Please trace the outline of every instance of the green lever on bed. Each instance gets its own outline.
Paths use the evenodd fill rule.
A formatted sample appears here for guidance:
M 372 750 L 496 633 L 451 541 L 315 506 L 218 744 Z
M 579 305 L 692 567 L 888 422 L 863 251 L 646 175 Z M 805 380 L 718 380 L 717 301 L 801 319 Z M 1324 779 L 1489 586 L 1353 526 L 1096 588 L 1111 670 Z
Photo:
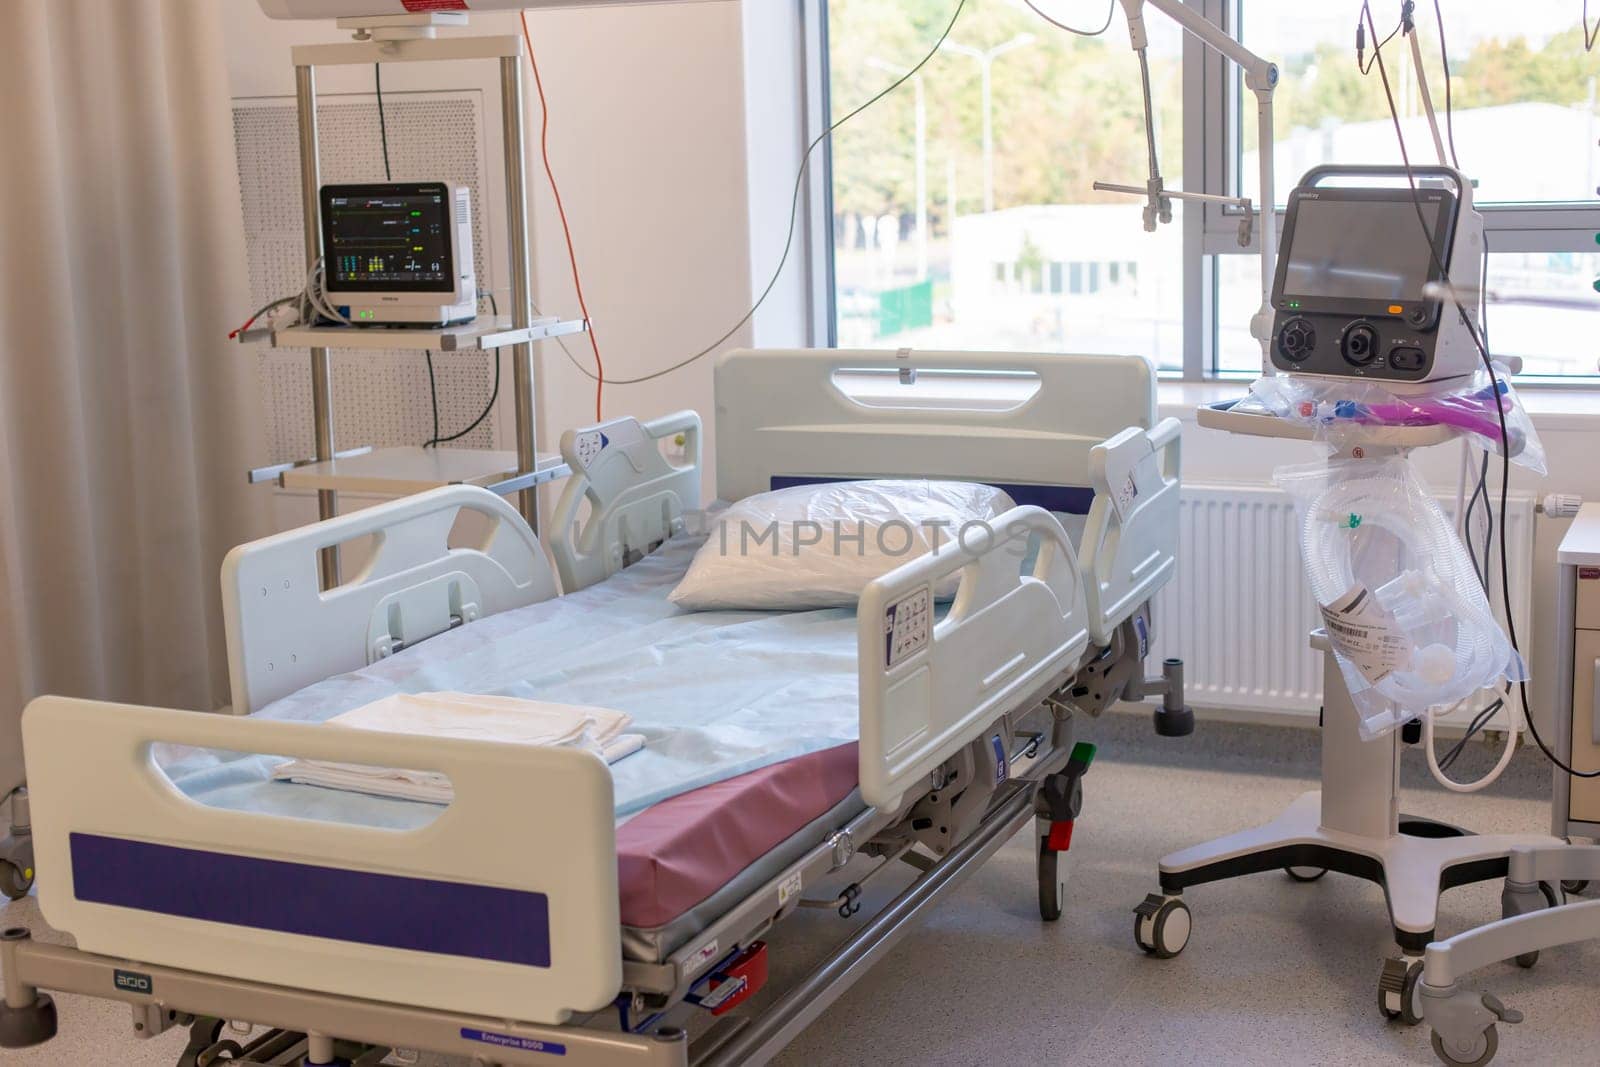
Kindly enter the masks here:
M 1097 746 L 1088 742 L 1078 742 L 1074 746 L 1065 769 L 1066 773 L 1074 777 L 1081 776 L 1088 768 L 1093 761 L 1097 752 Z

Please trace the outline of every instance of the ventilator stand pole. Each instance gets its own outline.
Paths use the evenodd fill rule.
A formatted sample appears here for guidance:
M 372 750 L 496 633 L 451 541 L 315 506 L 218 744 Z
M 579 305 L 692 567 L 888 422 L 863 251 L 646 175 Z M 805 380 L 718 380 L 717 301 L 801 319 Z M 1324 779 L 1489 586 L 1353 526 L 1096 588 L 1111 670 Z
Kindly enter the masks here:
M 1156 220 L 1171 221 L 1170 197 L 1245 207 L 1246 215 L 1241 241 L 1248 235 L 1250 201 L 1243 198 L 1165 190 L 1159 171 L 1154 142 L 1154 127 L 1146 55 L 1148 40 L 1142 11 L 1146 2 L 1161 11 L 1212 50 L 1241 67 L 1246 87 L 1257 97 L 1259 172 L 1260 176 L 1259 249 L 1261 264 L 1261 303 L 1251 322 L 1251 333 L 1261 344 L 1263 374 L 1271 374 L 1270 343 L 1273 314 L 1271 303 L 1277 252 L 1277 236 L 1273 152 L 1273 119 L 1272 96 L 1280 75 L 1277 65 L 1252 53 L 1226 32 L 1180 0 L 1121 0 L 1126 16 L 1131 42 L 1140 60 L 1145 106 L 1150 173 L 1144 192 L 1147 197 L 1145 228 L 1153 231 Z M 1095 188 L 1136 192 L 1140 190 L 1096 182 Z

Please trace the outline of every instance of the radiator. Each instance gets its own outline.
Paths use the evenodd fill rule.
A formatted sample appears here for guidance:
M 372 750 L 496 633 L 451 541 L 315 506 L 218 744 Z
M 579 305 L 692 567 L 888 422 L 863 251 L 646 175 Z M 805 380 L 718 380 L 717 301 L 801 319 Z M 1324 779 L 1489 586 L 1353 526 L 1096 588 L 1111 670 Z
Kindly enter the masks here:
M 1246 713 L 1252 717 L 1316 717 L 1321 706 L 1322 658 L 1308 646 L 1308 632 L 1321 623 L 1302 570 L 1293 502 L 1272 486 L 1230 485 L 1184 485 L 1180 510 L 1180 545 L 1177 577 L 1160 593 L 1155 604 L 1153 657 L 1180 656 L 1185 662 L 1186 697 L 1193 707 Z M 1506 529 L 1514 615 L 1522 644 L 1531 640 L 1530 614 L 1534 513 L 1534 497 L 1514 494 L 1508 499 Z M 1500 612 L 1498 543 L 1490 575 L 1496 609 Z M 1474 711 L 1467 706 L 1440 721 L 1468 720 Z M 1454 495 L 1439 502 L 1450 513 Z

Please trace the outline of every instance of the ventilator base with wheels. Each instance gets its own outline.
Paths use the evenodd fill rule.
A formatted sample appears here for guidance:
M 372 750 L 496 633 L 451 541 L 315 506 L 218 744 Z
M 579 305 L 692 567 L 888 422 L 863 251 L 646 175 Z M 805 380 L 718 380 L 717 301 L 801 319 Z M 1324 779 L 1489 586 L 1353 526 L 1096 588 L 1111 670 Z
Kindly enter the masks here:
M 1459 981 L 1467 974 L 1511 957 L 1521 963 L 1546 948 L 1600 938 L 1600 899 L 1547 908 L 1542 906 L 1552 882 L 1600 879 L 1600 846 L 1517 847 L 1510 854 L 1506 884 L 1502 895 L 1504 919 L 1427 946 L 1418 999 L 1422 1015 L 1432 1028 L 1431 1044 L 1438 1058 L 1447 1065 L 1486 1065 L 1498 1050 L 1498 1022 L 1520 1023 L 1523 1016 L 1489 995 L 1462 988 Z
M 1160 893 L 1149 895 L 1136 909 L 1135 938 L 1143 950 L 1164 959 L 1182 952 L 1190 933 L 1190 913 L 1181 893 L 1189 887 L 1265 871 L 1284 870 L 1297 882 L 1316 881 L 1326 870 L 1360 877 L 1383 886 L 1399 954 L 1386 961 L 1379 977 L 1378 1000 L 1383 1015 L 1412 1024 L 1421 1020 L 1416 993 L 1422 970 L 1421 954 L 1434 937 L 1438 895 L 1447 888 L 1503 876 L 1512 848 L 1555 844 L 1554 839 L 1541 835 L 1476 835 L 1447 824 L 1398 813 L 1400 738 L 1398 732 L 1368 742 L 1360 738 L 1357 713 L 1325 635 L 1314 632 L 1311 644 L 1324 652 L 1324 717 L 1322 729 L 1322 790 L 1303 793 L 1274 821 L 1168 855 L 1160 863 Z M 1554 884 L 1545 888 L 1546 902 L 1559 902 L 1559 889 Z

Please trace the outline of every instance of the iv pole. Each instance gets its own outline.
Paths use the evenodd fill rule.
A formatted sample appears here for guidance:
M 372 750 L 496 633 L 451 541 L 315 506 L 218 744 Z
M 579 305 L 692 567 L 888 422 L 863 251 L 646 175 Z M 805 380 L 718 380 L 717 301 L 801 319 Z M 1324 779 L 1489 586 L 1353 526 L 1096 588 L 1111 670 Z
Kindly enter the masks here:
M 1247 245 L 1251 237 L 1252 209 L 1251 199 L 1166 189 L 1160 173 L 1156 147 L 1147 52 L 1148 40 L 1142 12 L 1146 3 L 1167 15 L 1209 48 L 1238 65 L 1243 72 L 1245 84 L 1256 96 L 1257 106 L 1261 210 L 1260 215 L 1261 303 L 1249 326 L 1262 348 L 1263 373 L 1271 374 L 1270 341 L 1273 316 L 1271 301 L 1277 250 L 1273 154 L 1272 94 L 1280 76 L 1277 65 L 1256 55 L 1181 0 L 1122 0 L 1132 45 L 1140 62 L 1150 175 L 1143 187 L 1096 181 L 1093 186 L 1096 190 L 1145 195 L 1144 230 L 1153 232 L 1159 223 L 1171 222 L 1171 198 L 1243 207 L 1245 213 L 1240 225 L 1240 244 Z

